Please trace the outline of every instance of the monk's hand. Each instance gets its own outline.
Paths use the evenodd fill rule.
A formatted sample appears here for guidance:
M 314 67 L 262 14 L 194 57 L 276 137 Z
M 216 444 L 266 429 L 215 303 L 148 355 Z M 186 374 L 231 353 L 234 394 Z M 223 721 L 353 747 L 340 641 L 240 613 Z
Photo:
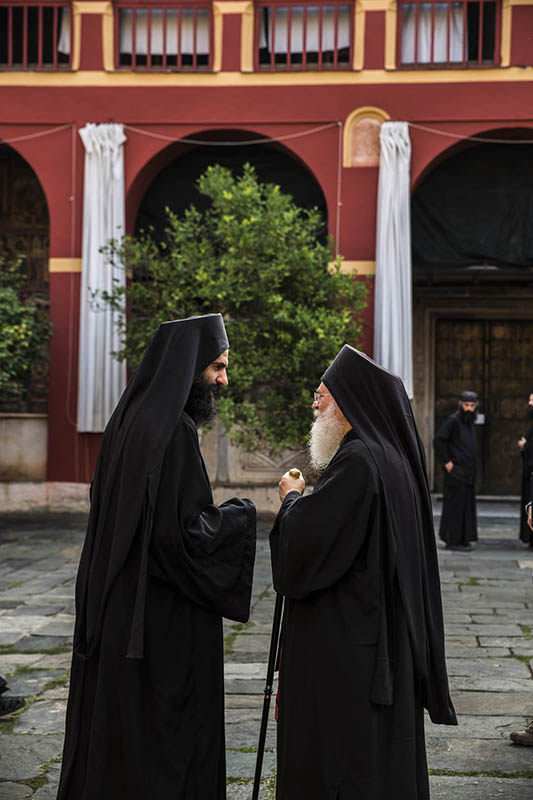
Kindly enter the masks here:
M 296 468 L 292 468 L 283 475 L 279 483 L 279 492 L 280 500 L 283 501 L 286 495 L 291 491 L 295 490 L 302 494 L 305 487 L 305 481 L 300 471 Z
M 530 504 L 529 503 L 527 511 L 528 515 L 528 524 L 531 530 L 533 531 L 532 512 L 532 505 Z
M 454 465 L 452 461 L 448 461 L 444 466 L 448 473 L 452 470 Z
M 518 441 L 517 444 L 520 450 L 524 450 L 523 449 L 527 441 L 525 437 L 522 436 Z

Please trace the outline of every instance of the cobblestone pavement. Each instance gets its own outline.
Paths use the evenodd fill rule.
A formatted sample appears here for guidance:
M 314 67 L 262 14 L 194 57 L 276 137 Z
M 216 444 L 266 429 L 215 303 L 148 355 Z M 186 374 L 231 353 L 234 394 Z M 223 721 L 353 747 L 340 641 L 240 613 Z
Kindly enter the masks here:
M 523 728 L 527 717 L 533 717 L 533 592 L 532 585 L 533 553 L 516 540 L 516 523 L 488 519 L 480 528 L 480 540 L 473 553 L 453 553 L 439 549 L 446 621 L 448 663 L 452 692 L 459 718 L 458 728 L 427 724 L 426 733 L 433 800 L 530 800 L 533 796 L 533 748 L 514 746 L 507 737 L 511 730 Z M 0 527 L 0 674 L 8 678 L 11 693 L 27 696 L 25 709 L 0 719 L 0 800 L 55 800 L 63 733 L 74 608 L 74 580 L 86 519 L 76 515 L 30 517 L 22 515 L 4 519 Z M 271 584 L 267 536 L 269 519 L 261 519 L 251 619 L 246 625 L 225 622 L 226 666 L 226 719 L 228 800 L 249 800 L 251 794 L 274 597 Z M 261 795 L 262 800 L 273 797 L 273 776 L 275 765 L 275 724 L 272 718 L 268 729 Z

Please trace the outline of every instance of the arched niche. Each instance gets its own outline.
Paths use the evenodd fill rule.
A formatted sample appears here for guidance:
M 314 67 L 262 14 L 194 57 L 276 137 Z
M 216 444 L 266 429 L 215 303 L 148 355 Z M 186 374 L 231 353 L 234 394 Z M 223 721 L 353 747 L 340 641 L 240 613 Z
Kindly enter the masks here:
M 143 175 L 139 176 L 138 185 L 131 188 L 137 193 L 138 209 L 135 214 L 135 233 L 153 227 L 155 241 L 161 238 L 165 224 L 165 210 L 167 206 L 179 216 L 192 204 L 201 210 L 207 207 L 208 200 L 197 191 L 196 183 L 201 174 L 212 164 L 221 164 L 239 175 L 245 163 L 250 163 L 255 169 L 259 180 L 280 185 L 282 191 L 291 195 L 297 204 L 305 208 L 317 207 L 323 216 L 323 239 L 327 239 L 328 221 L 326 200 L 320 184 L 307 166 L 293 153 L 281 144 L 274 142 L 265 142 L 263 138 L 255 144 L 249 142 L 255 138 L 249 131 L 219 130 L 187 136 L 200 144 L 178 143 L 172 144 L 153 159 L 153 163 L 146 165 Z M 229 141 L 236 143 L 229 146 L 215 143 Z M 144 192 L 139 193 L 142 184 Z
M 375 167 L 379 165 L 380 153 L 380 133 L 382 122 L 390 120 L 389 114 L 381 108 L 368 106 L 355 109 L 347 118 L 344 126 L 343 149 L 343 167 Z
M 37 300 L 44 310 L 48 311 L 49 305 L 49 233 L 50 227 L 48 206 L 45 194 L 36 173 L 26 160 L 9 145 L 0 145 L 0 256 L 10 261 L 22 259 L 26 277 L 24 292 Z M 48 372 L 46 363 L 34 367 L 28 386 L 28 393 L 22 409 L 11 409 L 40 413 L 47 412 Z

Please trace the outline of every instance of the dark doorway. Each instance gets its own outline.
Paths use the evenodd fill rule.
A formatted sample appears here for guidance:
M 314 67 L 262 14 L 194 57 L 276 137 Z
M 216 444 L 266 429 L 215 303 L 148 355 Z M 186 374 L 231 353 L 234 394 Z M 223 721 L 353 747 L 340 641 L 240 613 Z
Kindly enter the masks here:
M 0 257 L 10 262 L 21 260 L 26 277 L 24 292 L 26 296 L 32 296 L 46 313 L 49 308 L 49 216 L 46 198 L 38 179 L 30 165 L 11 147 L 0 144 Z M 46 413 L 48 392 L 48 366 L 45 362 L 34 365 L 28 380 L 26 395 L 17 406 L 2 404 L 2 411 Z
M 530 424 L 527 418 L 527 397 L 533 390 L 533 321 L 450 319 L 439 319 L 436 323 L 435 356 L 435 431 L 446 416 L 456 410 L 459 393 L 464 389 L 476 391 L 480 397 L 480 410 L 485 416 L 485 424 L 476 426 L 478 442 L 478 475 L 475 491 L 482 494 L 519 494 L 522 468 L 517 442 L 521 435 L 525 434 Z M 436 465 L 436 489 L 441 490 L 442 478 L 440 468 Z
M 162 240 L 166 223 L 165 207 L 169 207 L 174 213 L 181 215 L 190 205 L 194 205 L 200 210 L 204 210 L 209 202 L 196 188 L 196 181 L 210 165 L 219 164 L 228 168 L 235 174 L 240 174 L 245 163 L 251 164 L 255 168 L 259 181 L 278 184 L 282 191 L 292 196 L 297 205 L 307 209 L 317 207 L 323 216 L 322 240 L 327 241 L 327 210 L 325 198 L 318 183 L 310 171 L 284 149 L 277 145 L 259 144 L 251 145 L 218 146 L 214 145 L 198 146 L 182 155 L 162 170 L 152 183 L 143 198 L 137 218 L 135 233 L 153 228 L 153 239 L 157 242 Z M 222 131 L 217 133 L 220 140 L 229 140 L 233 132 Z M 250 140 L 250 133 L 245 137 Z

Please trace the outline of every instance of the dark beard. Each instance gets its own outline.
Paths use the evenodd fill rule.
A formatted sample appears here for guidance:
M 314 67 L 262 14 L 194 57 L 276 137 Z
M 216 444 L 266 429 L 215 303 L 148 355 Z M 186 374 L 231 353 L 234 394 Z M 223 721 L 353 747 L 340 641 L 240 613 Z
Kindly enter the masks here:
M 202 426 L 211 422 L 214 418 L 217 412 L 216 401 L 216 396 L 219 390 L 219 384 L 209 384 L 200 378 L 196 378 L 193 383 L 191 389 L 184 411 L 190 415 L 197 426 Z
M 475 419 L 477 415 L 477 412 L 473 411 L 465 411 L 461 409 L 461 415 L 463 422 L 470 425 L 474 424 Z

